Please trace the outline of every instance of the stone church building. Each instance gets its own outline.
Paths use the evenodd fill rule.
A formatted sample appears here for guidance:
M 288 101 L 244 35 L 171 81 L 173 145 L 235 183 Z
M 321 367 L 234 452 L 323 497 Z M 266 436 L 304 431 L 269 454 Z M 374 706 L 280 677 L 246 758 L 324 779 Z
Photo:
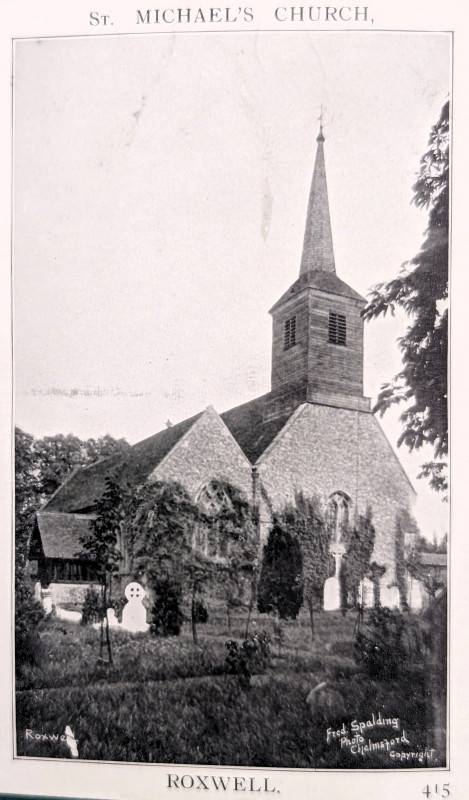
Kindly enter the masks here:
M 93 505 L 104 489 L 106 476 L 111 475 L 135 487 L 147 481 L 166 480 L 181 482 L 194 499 L 217 504 L 217 482 L 231 482 L 260 509 L 259 540 L 261 545 L 267 537 L 273 513 L 283 507 L 301 489 L 306 496 L 319 496 L 328 506 L 335 528 L 334 550 L 337 568 L 343 551 L 340 539 L 343 523 L 371 507 L 376 534 L 373 560 L 386 567 L 380 590 L 383 604 L 395 580 L 396 518 L 409 512 L 415 496 L 413 488 L 363 394 L 363 321 L 360 315 L 366 300 L 337 276 L 335 265 L 324 159 L 324 138 L 321 126 L 317 140 L 317 150 L 310 193 L 299 276 L 270 310 L 273 322 L 271 391 L 221 414 L 211 407 L 132 446 L 127 455 L 112 457 L 75 471 L 38 513 L 31 557 L 37 560 L 42 584 L 52 583 L 59 587 L 88 580 L 90 565 L 76 561 L 80 537 L 87 530 Z M 338 605 L 338 590 L 333 578 L 325 599 L 326 608 Z

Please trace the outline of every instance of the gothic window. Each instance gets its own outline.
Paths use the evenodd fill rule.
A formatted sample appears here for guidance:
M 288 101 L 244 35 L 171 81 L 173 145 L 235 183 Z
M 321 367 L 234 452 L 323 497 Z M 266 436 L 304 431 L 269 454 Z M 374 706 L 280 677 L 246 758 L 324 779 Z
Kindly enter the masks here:
M 344 493 L 339 491 L 330 496 L 328 507 L 328 518 L 330 527 L 332 534 L 332 542 L 341 543 L 343 536 L 348 529 L 350 513 L 350 498 Z
M 345 315 L 340 314 L 333 312 L 329 312 L 329 342 L 338 345 L 346 345 L 346 319 Z
M 294 316 L 284 322 L 284 351 L 290 348 L 296 344 L 296 317 Z
M 232 506 L 230 498 L 225 488 L 216 481 L 212 481 L 202 488 L 198 496 L 198 503 L 207 516 L 206 520 L 197 527 L 194 536 L 194 547 L 211 558 L 225 558 L 228 553 L 228 543 L 226 535 L 223 531 L 218 516 L 222 510 L 231 508 Z

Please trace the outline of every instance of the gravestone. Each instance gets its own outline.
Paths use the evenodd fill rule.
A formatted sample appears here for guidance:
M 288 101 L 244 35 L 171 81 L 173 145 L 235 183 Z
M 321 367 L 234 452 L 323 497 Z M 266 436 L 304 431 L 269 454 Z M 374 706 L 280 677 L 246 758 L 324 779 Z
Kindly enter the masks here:
M 420 610 L 422 607 L 422 593 L 421 584 L 418 580 L 414 578 L 410 578 L 410 582 L 408 594 L 408 601 L 409 607 L 413 610 Z
M 399 590 L 397 586 L 382 586 L 380 589 L 380 602 L 381 606 L 392 609 L 398 609 L 400 606 L 400 595 Z
M 113 628 L 118 627 L 120 627 L 120 623 L 118 621 L 115 612 L 116 611 L 112 608 L 108 608 L 107 611 L 107 616 L 109 627 Z
M 360 583 L 358 589 L 358 601 L 363 608 L 374 608 L 374 585 L 372 581 L 368 578 L 364 578 Z
M 42 586 L 40 581 L 35 582 L 34 592 L 34 596 L 37 601 L 42 603 Z
M 148 630 L 149 626 L 146 620 L 146 609 L 142 602 L 146 594 L 144 588 L 137 582 L 130 582 L 125 589 L 125 595 L 128 601 L 123 609 L 121 627 L 131 632 L 144 632 Z
M 46 615 L 51 614 L 53 605 L 52 602 L 52 593 L 50 589 L 44 589 L 42 592 L 42 600 L 44 611 Z
M 324 610 L 335 610 L 340 608 L 341 604 L 339 579 L 336 576 L 326 579 L 324 586 Z

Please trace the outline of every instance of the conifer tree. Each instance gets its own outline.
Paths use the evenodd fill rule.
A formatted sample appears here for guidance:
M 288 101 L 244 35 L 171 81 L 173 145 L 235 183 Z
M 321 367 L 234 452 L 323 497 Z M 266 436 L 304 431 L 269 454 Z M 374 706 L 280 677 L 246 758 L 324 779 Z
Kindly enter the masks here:
M 300 545 L 297 539 L 293 537 L 280 520 L 275 518 L 267 542 L 264 547 L 258 589 L 258 610 L 262 613 L 276 612 L 281 619 L 296 618 L 301 607 L 303 599 L 302 578 L 302 561 Z

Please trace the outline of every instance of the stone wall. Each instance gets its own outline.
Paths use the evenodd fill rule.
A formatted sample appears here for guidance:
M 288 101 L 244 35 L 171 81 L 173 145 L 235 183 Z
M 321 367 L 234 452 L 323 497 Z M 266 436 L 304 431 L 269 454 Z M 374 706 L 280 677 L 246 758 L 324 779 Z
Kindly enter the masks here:
M 213 479 L 231 483 L 244 493 L 247 501 L 252 502 L 252 466 L 235 441 L 216 411 L 210 406 L 153 472 L 148 481 L 179 481 L 195 499 L 201 489 Z
M 344 492 L 350 499 L 352 513 L 365 513 L 368 505 L 372 509 L 376 535 L 373 559 L 387 567 L 382 583 L 386 585 L 395 579 L 395 545 L 396 515 L 402 507 L 409 509 L 414 499 L 414 491 L 402 467 L 374 416 L 368 413 L 316 404 L 303 404 L 293 415 L 277 438 L 259 460 L 257 464 L 258 475 L 274 509 L 280 509 L 286 502 L 294 499 L 295 491 L 300 490 L 308 496 L 317 496 L 325 500 L 336 491 Z

